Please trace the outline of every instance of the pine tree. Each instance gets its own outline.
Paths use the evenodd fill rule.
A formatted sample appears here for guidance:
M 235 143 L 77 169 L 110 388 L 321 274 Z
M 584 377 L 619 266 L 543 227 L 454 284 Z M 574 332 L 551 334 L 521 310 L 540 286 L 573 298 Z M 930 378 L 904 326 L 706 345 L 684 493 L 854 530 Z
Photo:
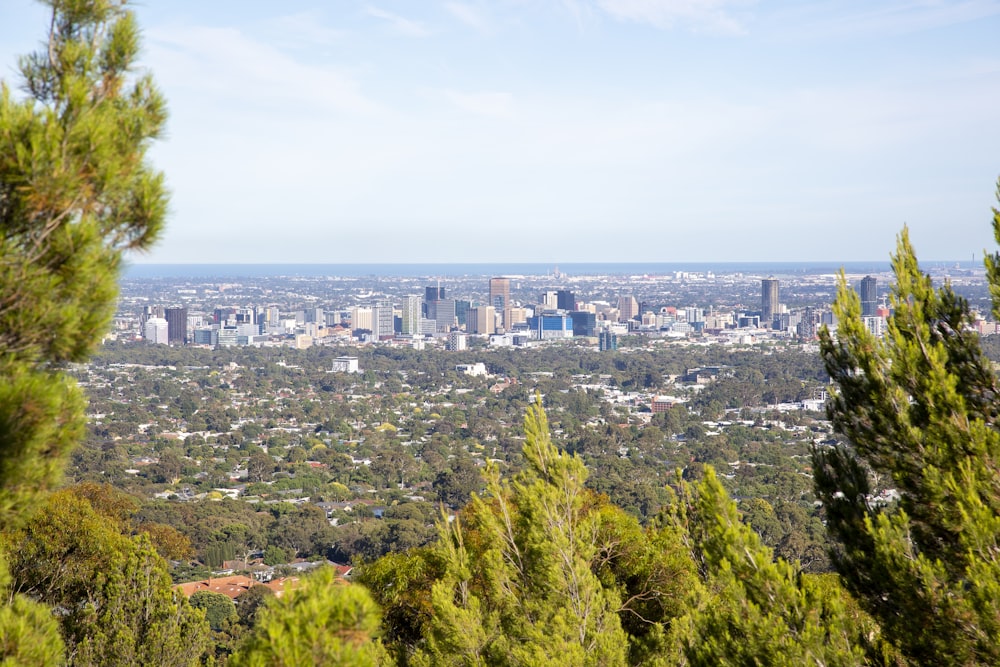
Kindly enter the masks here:
M 64 369 L 67 363 L 83 361 L 99 342 L 113 315 L 122 252 L 148 248 L 163 225 L 167 198 L 162 175 L 150 168 L 144 157 L 150 141 L 158 136 L 165 120 L 165 104 L 149 76 L 137 75 L 132 70 L 139 47 L 139 31 L 134 17 L 120 0 L 46 0 L 52 11 L 46 49 L 20 59 L 24 97 L 15 95 L 6 82 L 0 82 L 0 528 L 16 528 L 36 508 L 35 498 L 58 482 L 68 452 L 83 436 L 85 399 Z M 0 655 L 6 664 L 60 664 L 62 645 L 41 605 L 11 591 L 0 608 Z M 0 573 L 7 570 L 0 552 Z
M 881 624 L 887 637 L 915 664 L 1000 664 L 1000 433 L 998 429 L 998 388 L 994 370 L 981 350 L 968 305 L 947 282 L 935 289 L 929 276 L 921 272 L 906 229 L 902 230 L 892 262 L 895 278 L 890 300 L 892 312 L 884 339 L 874 337 L 862 323 L 859 298 L 842 277 L 834 310 L 839 320 L 836 336 L 825 330 L 821 336 L 821 352 L 835 388 L 828 410 L 835 427 L 848 443 L 814 452 L 815 484 L 826 513 L 828 529 L 839 544 L 832 559 L 845 585 Z M 995 313 L 1000 315 L 1000 255 L 992 255 L 986 262 Z M 881 503 L 873 497 L 872 473 L 889 480 L 899 494 L 899 502 Z M 994 208 L 994 231 L 1000 243 L 1000 213 Z
M 561 452 L 552 444 L 544 411 L 537 403 L 529 407 L 525 420 L 525 470 L 506 481 L 493 466 L 486 472 L 486 495 L 474 498 L 457 520 L 441 522 L 441 536 L 432 562 L 443 563 L 444 574 L 432 585 L 429 605 L 433 613 L 420 615 L 425 641 L 410 664 L 459 665 L 621 665 L 644 662 L 665 645 L 666 628 L 679 610 L 670 589 L 693 583 L 693 565 L 689 559 L 678 558 L 679 542 L 670 542 L 666 533 L 651 536 L 640 529 L 634 519 L 584 487 L 588 472 L 579 458 Z M 407 602 L 420 601 L 419 595 L 407 594 Z
M 119 0 L 48 0 L 52 13 L 47 48 L 20 59 L 24 98 L 15 95 L 5 81 L 0 89 L 0 522 L 9 524 L 29 509 L 32 496 L 57 482 L 65 456 L 83 433 L 84 400 L 74 381 L 62 371 L 67 363 L 85 360 L 109 326 L 117 295 L 117 280 L 123 251 L 147 248 L 157 236 L 164 218 L 167 198 L 162 175 L 151 169 L 144 157 L 150 141 L 158 136 L 165 120 L 164 102 L 149 76 L 132 72 L 139 47 L 139 30 L 134 17 Z
M 875 624 L 852 608 L 849 598 L 836 583 L 802 573 L 798 564 L 777 559 L 752 528 L 741 521 L 734 502 L 730 500 L 711 467 L 706 467 L 704 479 L 695 486 L 680 482 L 681 502 L 675 505 L 673 518 L 689 537 L 693 557 L 701 564 L 703 584 L 688 597 L 690 610 L 679 626 L 685 656 L 691 666 L 744 665 L 805 665 L 846 666 L 882 663 L 888 661 Z

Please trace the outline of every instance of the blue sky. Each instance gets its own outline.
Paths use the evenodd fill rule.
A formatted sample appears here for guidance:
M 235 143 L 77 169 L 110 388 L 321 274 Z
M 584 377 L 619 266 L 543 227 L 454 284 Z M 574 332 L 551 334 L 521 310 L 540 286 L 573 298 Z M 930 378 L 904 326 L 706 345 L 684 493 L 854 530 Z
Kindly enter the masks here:
M 691 0 L 497 0 L 491 1 L 147 0 L 136 8 L 146 37 L 142 65 L 151 69 L 170 102 L 169 134 L 151 153 L 173 190 L 170 224 L 159 247 L 135 262 L 470 262 L 883 260 L 905 222 L 922 260 L 967 259 L 994 245 L 989 225 L 1000 159 L 1000 0 L 843 1 Z M 0 7 L 0 76 L 11 82 L 16 54 L 34 49 L 46 30 L 45 9 L 29 0 L 2 0 Z

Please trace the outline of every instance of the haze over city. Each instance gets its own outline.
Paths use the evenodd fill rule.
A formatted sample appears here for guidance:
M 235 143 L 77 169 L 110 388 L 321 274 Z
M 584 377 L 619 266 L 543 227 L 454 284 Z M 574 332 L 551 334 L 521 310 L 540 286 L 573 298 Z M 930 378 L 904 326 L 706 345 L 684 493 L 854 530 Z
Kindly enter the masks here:
M 352 262 L 796 261 L 885 259 L 905 222 L 922 260 L 967 260 L 993 245 L 989 225 L 1000 137 L 994 114 L 1000 100 L 1000 2 L 984 1 L 819 3 L 650 0 L 320 3 L 152 1 L 137 9 L 145 40 L 144 60 L 167 97 L 171 114 L 167 135 L 151 152 L 173 191 L 171 221 L 160 245 L 132 261 L 153 263 Z M 0 76 L 13 85 L 15 55 L 36 49 L 47 25 L 46 8 L 28 0 L 6 0 L 0 25 Z

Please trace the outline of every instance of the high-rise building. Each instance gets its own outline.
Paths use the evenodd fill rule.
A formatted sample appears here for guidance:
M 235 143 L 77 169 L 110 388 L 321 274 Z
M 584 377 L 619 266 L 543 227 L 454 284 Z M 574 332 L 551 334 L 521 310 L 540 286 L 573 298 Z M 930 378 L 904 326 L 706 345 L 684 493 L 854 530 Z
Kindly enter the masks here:
M 557 291 L 552 290 L 541 293 L 541 306 L 546 310 L 554 310 L 558 308 L 558 300 Z
M 543 340 L 569 338 L 573 336 L 573 328 L 572 319 L 567 315 L 539 315 L 527 318 L 528 327 L 532 337 L 537 340 Z
M 495 333 L 495 309 L 491 306 L 479 306 L 470 310 L 468 319 L 471 333 L 482 334 L 491 334 Z
M 184 307 L 174 307 L 165 309 L 165 318 L 168 324 L 168 340 L 169 344 L 177 344 L 184 345 L 187 341 L 188 315 L 188 309 Z
M 266 333 L 273 329 L 277 331 L 280 324 L 280 311 L 277 305 L 272 304 L 260 309 L 257 320 L 260 333 Z
M 684 308 L 685 316 L 685 321 L 689 323 L 704 322 L 704 309 L 695 306 Z
M 393 306 L 391 301 L 385 300 L 378 300 L 373 302 L 371 312 L 371 323 L 372 339 L 377 340 L 384 338 L 390 338 L 394 335 L 393 324 Z
M 421 296 L 406 296 L 403 301 L 402 308 L 402 333 L 409 335 L 414 335 L 419 333 L 421 313 Z
M 435 313 L 436 329 L 437 332 L 448 332 L 456 324 L 455 307 L 455 299 L 439 299 L 436 303 Z
M 454 331 L 449 333 L 446 343 L 446 349 L 450 351 L 462 351 L 467 349 L 467 335 L 458 331 Z
M 372 309 L 364 307 L 354 307 L 350 309 L 351 327 L 354 330 L 372 330 Z
M 574 311 L 569 314 L 572 322 L 574 336 L 592 337 L 596 335 L 596 314 L 584 311 Z
M 619 316 L 618 321 L 620 322 L 626 322 L 631 320 L 639 314 L 639 304 L 633 295 L 619 297 L 618 305 Z
M 510 297 L 510 282 L 508 278 L 496 277 L 489 280 L 489 305 L 492 306 L 501 317 L 502 324 L 505 328 L 509 328 L 511 324 L 510 310 L 511 306 Z
M 860 294 L 862 310 L 862 317 L 873 317 L 877 316 L 878 305 L 877 296 L 877 280 L 875 277 L 868 275 L 861 280 L 860 289 Z
M 779 311 L 779 280 L 772 278 L 767 278 L 761 280 L 761 326 L 770 328 L 776 315 Z
M 613 332 L 609 330 L 603 330 L 599 335 L 599 351 L 613 351 L 618 349 L 617 335 Z
M 439 286 L 427 286 L 425 290 L 424 302 L 422 310 L 423 316 L 429 320 L 437 320 L 437 306 L 439 301 L 445 299 L 445 289 Z
M 168 344 L 168 320 L 158 317 L 151 317 L 145 322 L 144 336 L 147 341 L 154 344 Z
M 557 308 L 561 310 L 572 311 L 576 311 L 575 296 L 572 291 L 564 290 L 557 290 Z
M 235 317 L 236 309 L 231 307 L 223 307 L 221 308 L 216 308 L 213 313 L 213 322 L 217 324 L 226 324 L 228 320 L 232 317 L 235 323 Z
M 469 312 L 471 308 L 471 303 L 467 300 L 455 300 L 455 315 L 457 323 L 460 328 L 464 327 L 468 330 L 469 322 Z

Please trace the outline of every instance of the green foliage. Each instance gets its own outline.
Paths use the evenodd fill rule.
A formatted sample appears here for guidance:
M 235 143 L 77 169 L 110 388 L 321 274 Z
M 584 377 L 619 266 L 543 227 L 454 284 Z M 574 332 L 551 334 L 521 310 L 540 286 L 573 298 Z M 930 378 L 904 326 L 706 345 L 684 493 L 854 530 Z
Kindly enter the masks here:
M 235 604 L 239 623 L 247 628 L 251 628 L 255 625 L 258 613 L 263 607 L 267 600 L 274 597 L 274 593 L 269 587 L 257 585 L 251 587 L 246 591 L 240 594 L 235 600 Z
M 223 630 L 238 619 L 237 609 L 234 601 L 227 596 L 209 591 L 198 591 L 191 595 L 189 602 L 193 608 L 204 610 L 206 619 L 212 630 L 218 632 Z
M 172 589 L 170 579 L 162 560 L 146 537 L 140 537 L 132 550 L 118 556 L 109 564 L 106 575 L 99 577 L 93 600 L 94 608 L 81 611 L 76 622 L 80 625 L 69 629 L 77 634 L 73 664 L 77 666 L 117 666 L 152 665 L 186 667 L 196 665 L 208 646 L 206 624 L 203 614 L 191 608 L 181 593 Z
M 892 315 L 885 340 L 874 338 L 861 323 L 859 298 L 842 280 L 835 307 L 839 322 L 837 333 L 822 332 L 822 355 L 836 388 L 828 410 L 835 427 L 850 444 L 815 451 L 816 491 L 824 504 L 830 533 L 840 544 L 832 558 L 845 585 L 877 620 L 906 657 L 920 664 L 997 664 L 1000 660 L 1000 433 L 997 429 L 997 380 L 972 331 L 968 305 L 947 283 L 935 289 L 929 276 L 921 273 L 905 228 L 892 261 L 896 281 L 891 294 Z M 1000 255 L 986 259 L 995 312 L 1000 311 Z M 884 479 L 900 493 L 899 502 L 884 504 L 872 500 L 874 479 Z M 1000 214 L 994 209 L 994 231 L 1000 241 Z
M 352 576 L 353 581 L 367 588 L 384 611 L 382 625 L 384 639 L 389 649 L 397 654 L 402 661 L 418 647 L 424 635 L 426 624 L 433 618 L 434 610 L 431 599 L 431 590 L 434 584 L 444 576 L 446 565 L 439 550 L 432 547 L 425 547 L 410 550 L 406 553 L 389 553 L 376 561 L 360 565 Z
M 16 99 L 5 81 L 0 86 L 0 476 L 0 529 L 15 530 L 29 518 L 38 495 L 57 484 L 68 452 L 84 435 L 84 398 L 75 381 L 62 370 L 70 362 L 81 362 L 93 351 L 113 316 L 122 251 L 147 248 L 159 232 L 167 206 L 162 176 L 150 168 L 143 157 L 150 140 L 157 136 L 165 118 L 164 105 L 149 76 L 135 76 L 131 69 L 139 48 L 138 26 L 122 3 L 109 0 L 50 0 L 52 15 L 47 48 L 19 61 L 26 99 Z M 63 630 L 77 649 L 75 664 L 87 664 L 87 650 L 122 650 L 101 659 L 103 665 L 151 642 L 168 641 L 173 635 L 124 638 L 127 629 L 144 622 L 140 617 L 98 628 L 92 617 L 118 614 L 129 597 L 115 594 L 135 563 L 101 539 L 110 535 L 88 502 L 78 501 L 90 511 L 78 520 L 99 529 L 94 537 L 101 545 L 80 544 L 81 550 L 106 560 L 109 569 L 95 571 L 89 590 L 78 575 L 90 568 L 57 547 L 70 571 L 51 570 L 29 583 L 22 578 L 30 569 L 40 575 L 52 562 L 27 562 L 51 549 L 41 543 L 61 536 L 51 533 L 39 539 L 29 531 L 22 542 L 3 536 L 16 560 L 11 591 L 0 608 L 0 649 L 4 665 L 61 664 L 63 644 L 55 630 L 57 624 L 41 605 L 20 594 L 28 590 L 47 604 L 59 603 Z M 163 596 L 164 590 L 151 582 L 147 586 L 149 596 Z M 80 536 L 79 525 L 64 517 L 69 533 Z M 79 617 L 84 605 L 89 605 L 90 623 Z M 73 630 L 74 622 L 89 628 L 80 635 Z M 140 557 L 142 546 L 128 556 Z M 189 645 L 200 653 L 197 641 Z
M 0 607 L 0 664 L 4 667 L 35 667 L 39 665 L 64 665 L 64 647 L 58 622 L 47 607 L 21 594 L 13 594 L 10 588 L 11 582 L 4 562 L 0 559 L 0 593 L 8 602 Z
M 628 637 L 618 616 L 623 604 L 616 585 L 605 587 L 594 571 L 602 553 L 600 513 L 593 511 L 594 495 L 585 489 L 586 469 L 578 458 L 558 451 L 551 443 L 545 411 L 537 404 L 530 406 L 525 421 L 524 454 L 528 467 L 509 482 L 502 479 L 494 466 L 486 472 L 487 498 L 475 497 L 457 521 L 441 523 L 441 538 L 435 548 L 445 567 L 444 576 L 431 587 L 432 616 L 424 621 L 426 643 L 414 658 L 415 663 L 450 665 L 623 665 L 627 663 Z
M 475 464 L 467 454 L 461 453 L 451 464 L 450 469 L 441 471 L 436 477 L 432 486 L 438 497 L 439 501 L 453 508 L 460 508 L 468 502 L 472 494 L 481 488 L 482 482 L 479 471 Z
M 6 523 L 23 511 L 33 495 L 57 482 L 67 451 L 83 435 L 83 399 L 74 382 L 61 369 L 67 362 L 82 361 L 92 352 L 113 316 L 122 251 L 147 248 L 160 231 L 167 207 L 162 176 L 151 169 L 143 157 L 151 139 L 157 137 L 165 119 L 164 102 L 148 76 L 136 76 L 131 70 L 139 48 L 138 28 L 132 14 L 113 0 L 51 0 L 52 18 L 47 48 L 21 59 L 20 68 L 27 99 L 17 99 L 5 82 L 0 89 L 0 264 L 0 511 Z
M 364 587 L 343 584 L 337 581 L 333 568 L 322 568 L 303 580 L 299 588 L 287 591 L 279 598 L 269 599 L 257 620 L 254 631 L 228 664 L 238 667 L 269 667 L 276 664 L 285 667 L 311 667 L 315 665 L 362 667 L 381 664 L 384 654 L 379 643 L 374 641 L 379 625 L 379 610 Z
M 736 509 L 709 466 L 702 481 L 695 487 L 682 483 L 685 499 L 674 518 L 690 537 L 693 553 L 701 565 L 705 590 L 691 599 L 691 610 L 681 631 L 684 652 L 690 665 L 865 665 L 874 651 L 869 645 L 878 632 L 874 624 L 848 612 L 844 596 L 829 584 L 802 574 L 797 566 L 781 559 L 774 559 L 771 549 L 763 545 L 758 535 L 741 521 Z
M 89 501 L 69 489 L 50 494 L 46 502 L 22 528 L 2 535 L 10 560 L 12 589 L 60 610 L 59 616 L 63 636 L 76 665 L 102 664 L 113 665 L 156 664 L 191 665 L 206 648 L 208 628 L 200 613 L 191 609 L 185 599 L 173 590 L 166 566 L 145 535 L 130 537 L 122 532 L 126 527 L 93 509 Z
M 291 560 L 283 548 L 273 545 L 268 545 L 265 549 L 263 558 L 263 562 L 267 565 L 272 566 L 287 563 Z

